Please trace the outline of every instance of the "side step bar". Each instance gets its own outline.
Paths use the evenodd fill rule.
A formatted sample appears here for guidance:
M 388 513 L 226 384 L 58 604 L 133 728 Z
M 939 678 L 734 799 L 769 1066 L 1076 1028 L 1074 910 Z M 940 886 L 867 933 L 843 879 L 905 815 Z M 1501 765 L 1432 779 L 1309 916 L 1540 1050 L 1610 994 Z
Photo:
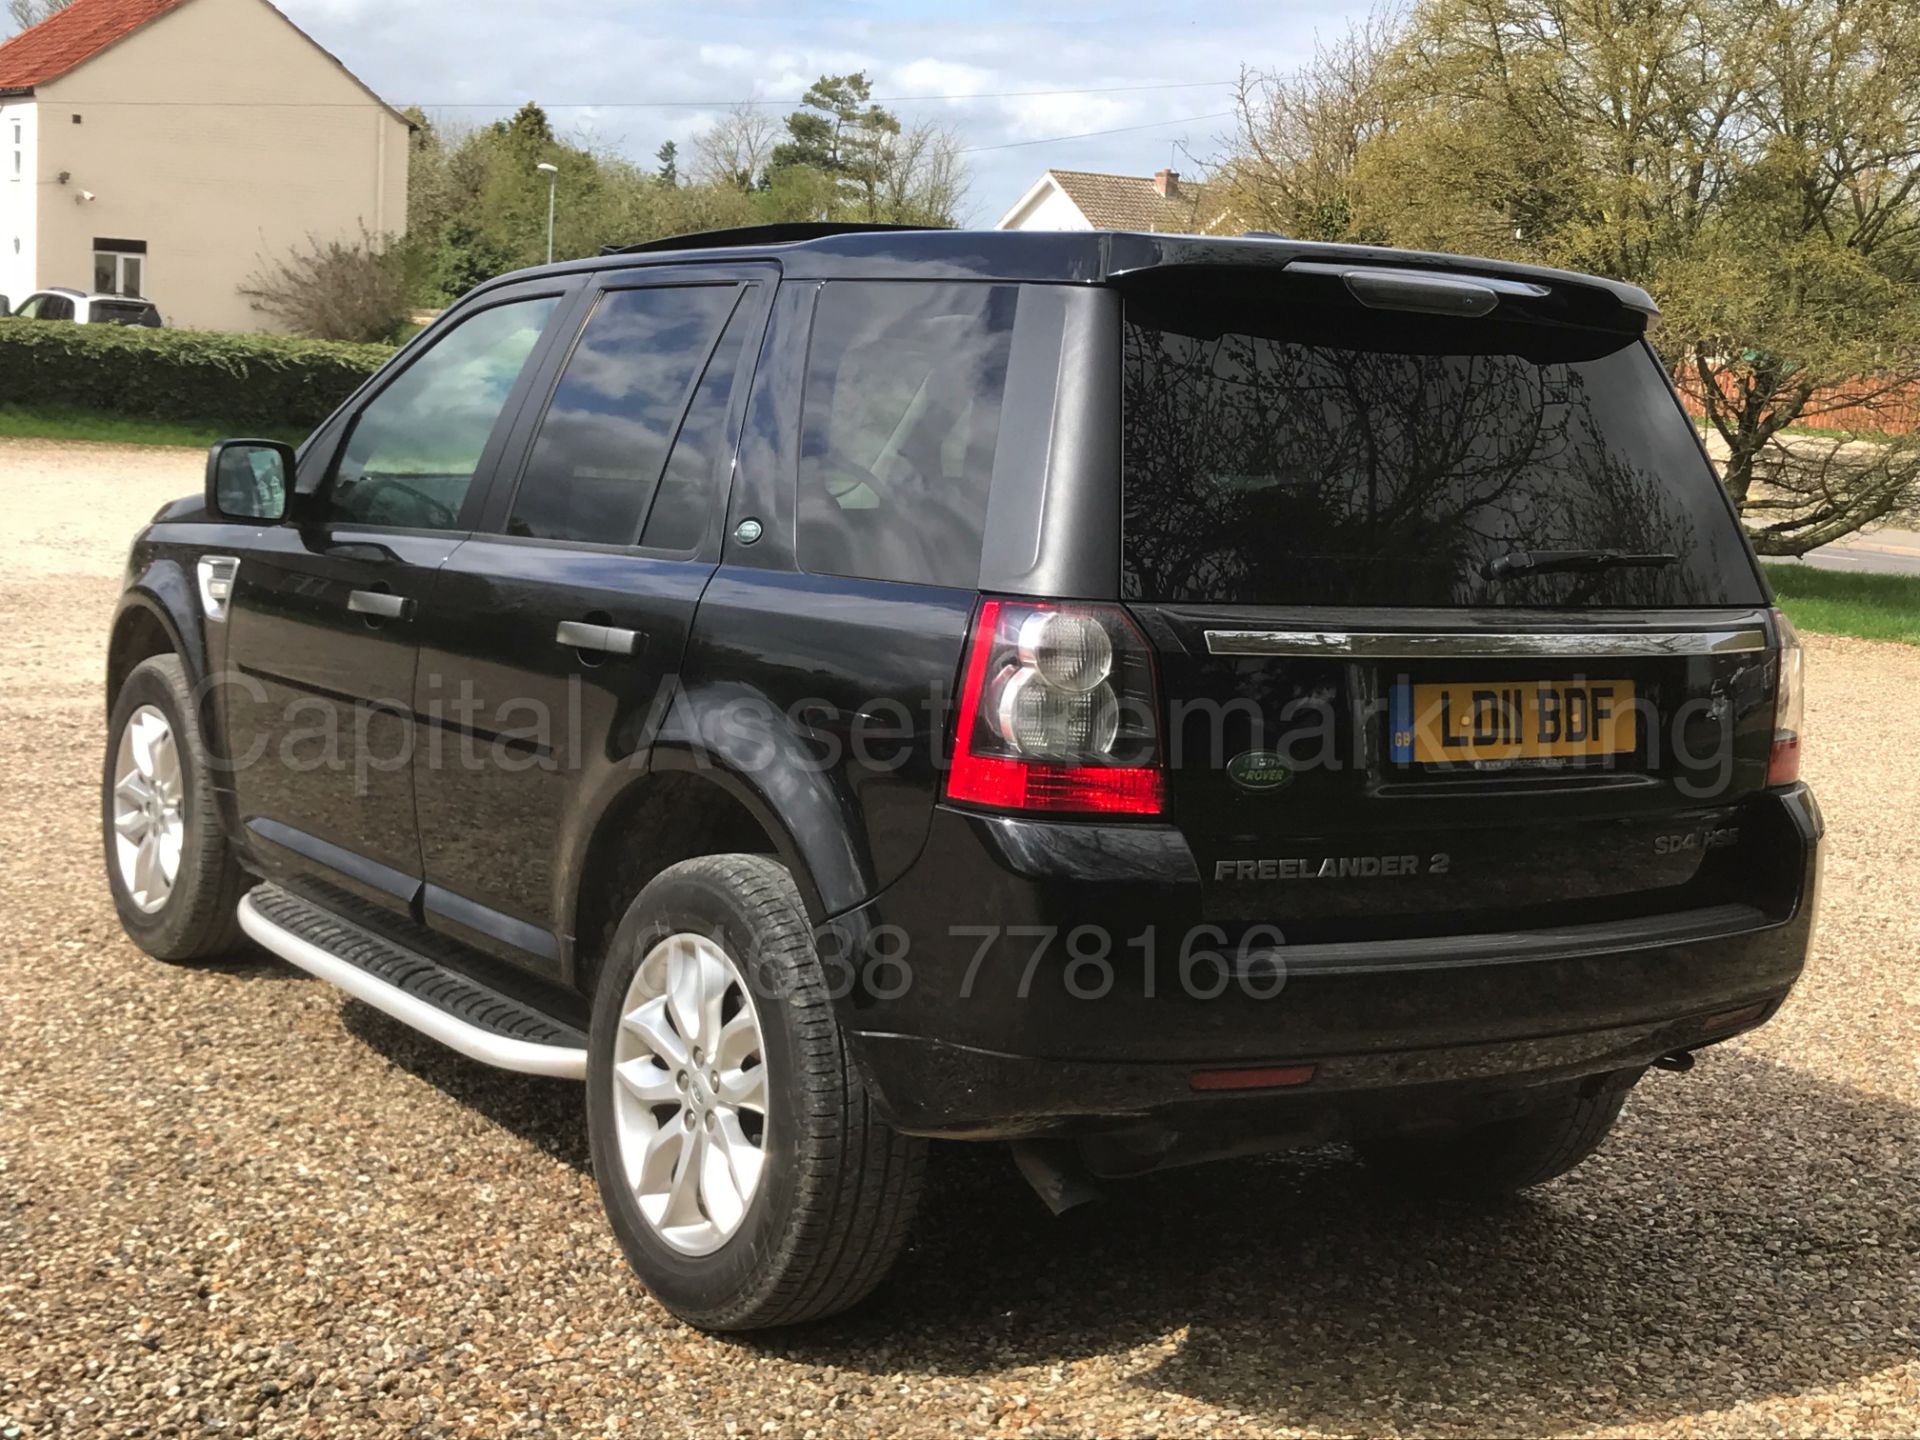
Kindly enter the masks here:
M 575 1029 L 416 952 L 367 931 L 276 886 L 262 885 L 240 900 L 237 916 L 244 931 L 267 950 L 416 1030 L 477 1061 L 512 1071 L 564 1079 L 585 1080 L 587 1038 Z

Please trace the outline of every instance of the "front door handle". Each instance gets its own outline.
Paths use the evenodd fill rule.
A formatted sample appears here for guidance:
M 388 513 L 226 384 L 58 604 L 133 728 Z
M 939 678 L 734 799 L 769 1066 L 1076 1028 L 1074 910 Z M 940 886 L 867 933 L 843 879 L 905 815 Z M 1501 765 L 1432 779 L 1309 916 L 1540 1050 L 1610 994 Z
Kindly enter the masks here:
M 348 610 L 353 613 L 375 618 L 396 619 L 407 618 L 413 604 L 409 598 L 382 591 L 352 590 L 348 599 Z
M 641 650 L 644 636 L 635 630 L 577 621 L 563 621 L 558 624 L 555 642 L 568 649 L 617 655 L 632 655 Z

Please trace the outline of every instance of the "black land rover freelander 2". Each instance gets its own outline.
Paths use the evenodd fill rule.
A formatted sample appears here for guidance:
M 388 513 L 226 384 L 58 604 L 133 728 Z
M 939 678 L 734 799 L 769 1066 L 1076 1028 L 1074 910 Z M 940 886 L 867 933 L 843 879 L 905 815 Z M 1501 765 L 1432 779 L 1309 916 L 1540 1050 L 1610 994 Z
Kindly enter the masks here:
M 106 872 L 128 934 L 155 957 L 193 961 L 253 941 L 482 1063 L 585 1081 L 594 1168 L 612 1225 L 640 1277 L 679 1316 L 717 1330 L 795 1323 L 851 1305 L 882 1278 L 910 1227 L 928 1138 L 1006 1141 L 1042 1193 L 1063 1204 L 1098 1182 L 1228 1152 L 1344 1141 L 1388 1183 L 1482 1195 L 1551 1179 L 1595 1150 L 1640 1075 L 1768 1020 L 1801 972 L 1814 913 L 1821 817 L 1799 776 L 1801 656 L 1646 334 L 1655 306 L 1634 287 L 1508 263 L 1249 238 L 803 228 L 702 235 L 505 277 L 471 293 L 367 383 L 298 450 L 245 440 L 214 447 L 204 496 L 169 504 L 135 541 L 111 642 L 102 810 Z

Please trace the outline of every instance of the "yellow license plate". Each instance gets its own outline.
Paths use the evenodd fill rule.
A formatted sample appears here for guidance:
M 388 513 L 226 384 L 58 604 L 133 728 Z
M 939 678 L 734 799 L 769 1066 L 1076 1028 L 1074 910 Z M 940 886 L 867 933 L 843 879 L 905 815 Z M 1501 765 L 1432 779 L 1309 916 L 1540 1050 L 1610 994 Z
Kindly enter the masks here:
M 1637 747 L 1634 683 L 1622 680 L 1400 683 L 1392 689 L 1392 758 L 1399 763 L 1439 764 L 1601 757 L 1630 752 Z

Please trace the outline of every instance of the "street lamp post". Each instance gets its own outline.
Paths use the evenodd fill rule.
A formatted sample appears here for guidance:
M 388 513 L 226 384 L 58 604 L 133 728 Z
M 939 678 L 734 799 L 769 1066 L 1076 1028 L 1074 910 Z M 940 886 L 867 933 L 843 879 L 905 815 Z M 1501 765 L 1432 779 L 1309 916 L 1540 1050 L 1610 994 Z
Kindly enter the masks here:
M 547 223 L 547 263 L 552 264 L 554 252 L 555 209 L 558 169 L 554 164 L 544 162 L 537 164 L 537 170 L 547 173 L 549 178 L 549 207 Z

